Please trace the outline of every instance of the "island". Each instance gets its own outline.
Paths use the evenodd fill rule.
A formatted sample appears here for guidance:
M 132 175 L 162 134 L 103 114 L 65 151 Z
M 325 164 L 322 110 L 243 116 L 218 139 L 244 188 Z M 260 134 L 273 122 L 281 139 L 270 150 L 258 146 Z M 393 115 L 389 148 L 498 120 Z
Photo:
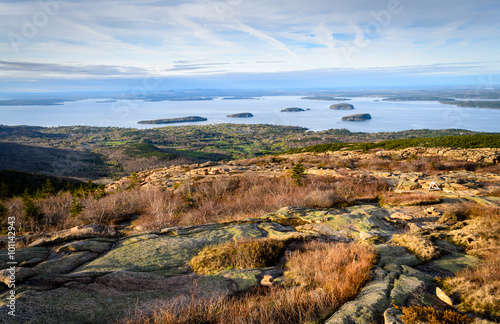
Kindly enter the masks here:
M 220 100 L 241 100 L 254 99 L 258 99 L 254 97 L 246 97 L 240 96 L 236 96 L 234 97 L 224 97 Z
M 174 118 L 163 119 L 151 120 L 147 120 L 139 121 L 138 124 L 166 124 L 179 123 L 192 122 L 207 121 L 207 118 L 202 117 L 198 116 L 190 116 L 186 117 Z
M 369 120 L 372 118 L 370 114 L 353 114 L 355 115 L 351 115 L 342 117 L 342 121 L 364 121 Z
M 226 117 L 231 118 L 247 118 L 254 117 L 253 113 L 245 112 L 243 113 L 238 113 L 234 114 L 226 115 Z
M 350 104 L 342 103 L 338 104 L 334 104 L 330 106 L 330 109 L 339 110 L 353 110 L 354 108 L 354 106 Z
M 281 112 L 304 112 L 302 111 L 310 110 L 310 108 L 304 109 L 296 107 L 289 107 L 291 108 L 286 108 L 281 110 Z
M 323 95 L 319 95 L 317 96 L 313 96 L 303 97 L 300 99 L 307 100 L 317 100 L 334 101 L 343 101 L 352 100 L 348 98 L 347 98 L 331 96 Z

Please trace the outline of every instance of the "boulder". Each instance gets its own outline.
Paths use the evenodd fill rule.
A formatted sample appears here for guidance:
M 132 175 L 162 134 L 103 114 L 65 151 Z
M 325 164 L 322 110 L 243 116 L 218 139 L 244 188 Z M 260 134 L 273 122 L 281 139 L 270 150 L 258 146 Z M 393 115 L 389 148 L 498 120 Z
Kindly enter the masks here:
M 104 225 L 98 224 L 90 224 L 88 225 L 83 225 L 74 227 L 68 230 L 53 233 L 48 237 L 37 240 L 29 245 L 31 247 L 39 247 L 47 245 L 52 244 L 71 241 L 77 239 L 88 238 L 101 237 L 105 237 L 112 238 L 117 237 L 118 233 L 115 226 Z
M 391 288 L 391 282 L 388 276 L 385 278 L 374 280 L 370 282 L 365 286 L 354 300 L 346 303 L 327 320 L 324 324 L 342 324 L 346 323 L 369 324 L 376 322 L 383 317 L 383 314 L 390 304 L 387 297 Z
M 98 255 L 97 253 L 89 252 L 76 252 L 61 257 L 43 262 L 37 265 L 33 269 L 42 277 L 46 277 L 51 276 L 57 274 L 63 274 L 68 273 L 72 271 L 81 265 L 86 263 L 96 258 Z
M 379 254 L 379 260 L 377 265 L 380 267 L 384 267 L 393 264 L 400 266 L 404 265 L 409 266 L 414 266 L 420 263 L 415 255 L 409 253 L 407 247 L 397 246 L 393 246 L 385 244 L 381 244 L 374 247 L 376 252 Z
M 422 294 L 425 289 L 425 283 L 417 278 L 405 275 L 401 275 L 394 283 L 393 288 L 390 294 L 390 301 L 391 305 L 404 306 L 409 298 L 413 296 Z
M 384 313 L 384 324 L 404 324 L 404 322 L 400 320 L 400 317 L 403 315 L 402 312 L 397 309 L 393 307 L 394 308 L 388 308 Z
M 436 288 L 436 296 L 441 300 L 447 304 L 451 306 L 454 304 L 452 300 L 441 288 L 437 287 Z
M 22 282 L 26 279 L 31 277 L 37 274 L 38 273 L 34 270 L 30 268 L 20 267 L 15 267 L 14 271 L 13 272 L 10 268 L 8 269 L 4 269 L 0 271 L 0 282 L 2 282 L 6 285 L 8 286 L 9 285 L 9 281 L 13 278 L 16 284 L 18 284 Z
M 67 252 L 77 252 L 86 251 L 98 253 L 102 253 L 108 251 L 116 240 L 108 239 L 95 238 L 95 239 L 82 240 L 78 241 L 74 241 L 63 245 L 54 250 L 56 253 Z
M 262 286 L 271 287 L 275 284 L 273 283 L 274 279 L 271 275 L 265 275 L 261 281 L 260 283 Z
M 29 264 L 34 264 L 40 262 L 44 260 L 48 257 L 49 253 L 49 249 L 44 247 L 27 247 L 29 248 L 17 249 L 15 253 L 15 261 L 20 265 L 25 262 Z M 10 267 L 7 263 L 9 260 L 8 250 L 0 250 L 0 269 L 4 269 Z
M 412 221 L 413 219 L 413 217 L 400 212 L 397 212 L 390 215 L 391 220 L 392 219 L 395 219 L 405 221 Z

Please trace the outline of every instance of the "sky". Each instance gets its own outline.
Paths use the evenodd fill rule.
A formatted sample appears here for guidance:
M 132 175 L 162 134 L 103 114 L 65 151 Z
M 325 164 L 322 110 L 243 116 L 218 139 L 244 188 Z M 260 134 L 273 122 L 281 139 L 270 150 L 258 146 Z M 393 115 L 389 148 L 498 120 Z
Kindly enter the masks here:
M 484 88 L 500 86 L 500 2 L 496 0 L 328 0 L 197 0 L 193 1 L 163 0 L 36 0 L 0 0 L 0 92 L 87 91 L 122 90 L 155 83 L 155 89 L 225 88 L 348 88 L 406 86 L 465 85 Z

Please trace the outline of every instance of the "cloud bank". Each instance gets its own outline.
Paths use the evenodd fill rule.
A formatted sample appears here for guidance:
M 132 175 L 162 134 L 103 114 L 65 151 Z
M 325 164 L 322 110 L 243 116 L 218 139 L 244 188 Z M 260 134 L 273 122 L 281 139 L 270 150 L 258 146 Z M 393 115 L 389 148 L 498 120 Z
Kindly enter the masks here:
M 496 58 L 500 48 L 500 5 L 497 0 L 455 1 L 368 0 L 346 1 L 300 0 L 212 0 L 180 1 L 143 0 L 66 1 L 60 0 L 20 1 L 0 1 L 0 79 L 6 84 L 15 80 L 17 91 L 34 81 L 43 89 L 43 82 L 76 78 L 91 80 L 136 79 L 153 74 L 168 80 L 212 77 L 219 80 L 244 75 L 248 78 L 254 78 L 256 74 L 272 79 L 279 79 L 284 75 L 304 80 L 309 77 L 339 76 L 359 80 L 360 75 L 390 74 L 409 76 L 449 78 L 500 74 L 500 64 Z

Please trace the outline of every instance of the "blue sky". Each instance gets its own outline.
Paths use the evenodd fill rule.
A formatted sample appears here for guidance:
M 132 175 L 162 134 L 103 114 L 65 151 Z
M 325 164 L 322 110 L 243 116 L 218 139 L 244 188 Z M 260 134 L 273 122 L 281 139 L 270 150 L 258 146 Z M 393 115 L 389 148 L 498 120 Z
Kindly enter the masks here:
M 499 86 L 500 69 L 500 2 L 496 0 L 421 0 L 353 0 L 349 1 L 299 0 L 221 0 L 174 1 L 152 0 L 118 0 L 88 1 L 38 0 L 34 1 L 0 1 L 0 91 L 9 92 L 126 89 L 149 78 L 159 79 L 165 88 L 210 88 L 281 87 L 372 87 L 440 85 L 469 85 L 479 87 Z

